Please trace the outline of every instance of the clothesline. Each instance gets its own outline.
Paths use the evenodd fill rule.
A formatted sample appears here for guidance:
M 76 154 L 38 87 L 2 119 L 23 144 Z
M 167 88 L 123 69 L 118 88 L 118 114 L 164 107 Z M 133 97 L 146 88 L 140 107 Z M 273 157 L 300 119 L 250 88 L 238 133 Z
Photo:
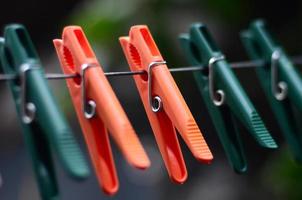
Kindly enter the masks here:
M 230 63 L 230 65 L 233 69 L 252 68 L 259 67 L 263 66 L 264 62 L 263 60 L 255 60 L 253 61 L 244 61 L 234 62 Z M 145 74 L 147 72 L 143 70 L 139 70 L 137 71 L 129 71 L 109 72 L 105 72 L 104 74 L 109 77 L 110 76 L 129 76 Z M 169 68 L 169 71 L 173 73 L 178 72 L 197 71 L 201 70 L 205 70 L 207 69 L 200 65 L 198 66 L 186 66 L 174 68 Z M 51 73 L 47 73 L 44 78 L 52 80 L 63 79 L 75 78 L 79 76 L 78 74 L 68 74 Z M 14 74 L 0 74 L 0 81 L 3 81 L 12 80 L 16 79 L 16 75 Z M 300 56 L 293 56 L 291 59 L 294 64 L 298 65 L 302 65 L 302 55 L 298 55 Z

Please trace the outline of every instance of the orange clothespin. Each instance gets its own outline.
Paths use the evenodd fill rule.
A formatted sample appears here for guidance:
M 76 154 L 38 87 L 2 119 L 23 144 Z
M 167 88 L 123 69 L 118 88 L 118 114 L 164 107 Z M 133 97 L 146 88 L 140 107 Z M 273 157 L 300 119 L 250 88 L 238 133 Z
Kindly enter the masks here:
M 112 89 L 92 49 L 81 28 L 77 26 L 69 26 L 64 28 L 63 35 L 63 40 L 55 39 L 54 44 L 63 70 L 65 74 L 78 74 L 78 77 L 71 79 L 67 79 L 67 83 L 78 118 L 86 141 L 90 156 L 98 178 L 104 191 L 109 194 L 114 194 L 118 189 L 119 185 L 108 136 L 107 129 L 130 164 L 140 169 L 144 169 L 150 166 L 150 162 L 126 115 Z
M 120 41 L 129 64 L 132 71 L 145 70 L 147 74 L 143 75 L 135 76 L 134 79 L 140 95 L 161 153 L 170 177 L 175 183 L 183 183 L 187 177 L 187 171 L 177 137 L 175 127 L 177 129 L 196 159 L 205 163 L 210 163 L 213 158 L 212 154 L 199 129 L 175 82 L 152 37 L 147 26 L 142 25 L 140 26 L 133 26 L 130 31 L 129 37 L 121 37 Z

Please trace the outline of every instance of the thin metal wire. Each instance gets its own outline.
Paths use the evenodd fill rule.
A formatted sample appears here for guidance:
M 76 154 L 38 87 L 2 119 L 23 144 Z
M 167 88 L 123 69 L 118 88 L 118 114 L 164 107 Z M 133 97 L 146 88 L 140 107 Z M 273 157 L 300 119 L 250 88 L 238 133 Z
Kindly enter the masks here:
M 187 67 L 173 68 L 169 68 L 169 71 L 172 72 L 182 72 L 193 71 L 197 71 L 204 70 L 204 67 L 202 66 L 189 66 Z
M 255 60 L 253 61 L 244 61 L 233 63 L 231 63 L 231 67 L 234 68 L 249 68 L 262 67 L 264 65 L 264 61 L 262 60 Z
M 80 75 L 76 74 L 60 74 L 52 73 L 48 73 L 44 75 L 46 76 L 45 77 L 48 79 L 53 80 L 60 79 L 64 79 L 73 78 L 80 77 Z
M 0 175 L 0 189 L 2 187 L 3 183 L 3 179 L 1 173 Z
M 16 79 L 16 75 L 10 74 L 0 74 L 0 81 L 12 80 Z
M 300 56 L 295 56 L 291 58 L 292 62 L 297 65 L 301 65 L 302 63 L 302 55 L 298 55 Z
M 235 69 L 253 68 L 258 67 L 262 67 L 265 61 L 261 60 L 254 60 L 252 61 L 246 61 L 234 62 L 230 63 L 230 66 Z M 147 72 L 143 70 L 139 70 L 137 71 L 130 71 L 110 72 L 105 72 L 104 74 L 109 77 L 114 76 L 129 76 L 146 74 Z M 80 77 L 80 75 L 78 74 L 67 74 L 51 73 L 47 73 L 44 77 L 50 80 L 66 79 Z M 169 71 L 173 73 L 176 72 L 181 72 L 196 71 L 205 70 L 207 69 L 203 66 L 198 65 L 200 66 L 185 66 L 177 68 L 169 68 Z M 0 74 L 0 81 L 4 81 L 17 79 L 17 75 L 9 74 Z M 298 55 L 300 56 L 295 56 L 291 58 L 292 62 L 297 65 L 302 65 L 302 55 Z
M 107 76 L 122 76 L 137 75 L 141 75 L 147 73 L 143 70 L 138 70 L 140 71 L 133 71 L 117 72 L 105 72 L 104 74 Z

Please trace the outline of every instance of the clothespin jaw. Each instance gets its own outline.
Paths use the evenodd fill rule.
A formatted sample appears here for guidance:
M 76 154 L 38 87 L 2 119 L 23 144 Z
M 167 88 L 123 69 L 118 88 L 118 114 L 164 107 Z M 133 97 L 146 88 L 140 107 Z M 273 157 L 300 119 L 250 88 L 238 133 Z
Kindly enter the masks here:
M 5 27 L 4 38 L 1 38 L 0 48 L 0 52 L 2 67 L 5 73 L 10 74 L 15 74 L 19 79 L 9 81 L 9 83 L 15 102 L 19 117 L 22 122 L 22 126 L 26 143 L 32 160 L 34 169 L 41 195 L 45 199 L 53 199 L 58 197 L 58 191 L 53 164 L 51 157 L 52 148 L 58 155 L 68 173 L 74 177 L 81 179 L 87 177 L 89 173 L 87 165 L 76 142 L 73 137 L 70 129 L 60 111 L 51 93 L 48 85 L 37 54 L 26 30 L 22 25 L 14 24 Z
M 260 145 L 269 148 L 276 148 L 277 146 L 265 127 L 256 110 L 250 101 L 231 69 L 224 57 L 212 38 L 206 27 L 202 24 L 197 23 L 192 25 L 189 34 L 182 35 L 180 39 L 184 50 L 190 62 L 195 65 L 202 65 L 205 69 L 201 72 L 195 72 L 194 76 L 197 82 L 202 95 L 217 131 L 220 139 L 233 168 L 238 172 L 245 172 L 247 166 L 241 142 L 236 127 L 236 121 L 241 121 Z
M 129 37 L 120 37 L 120 42 L 130 67 L 131 71 L 141 70 L 145 70 L 146 74 L 134 77 L 137 87 L 145 109 L 161 153 L 170 177 L 175 183 L 182 183 L 186 180 L 187 176 L 186 168 L 175 130 L 176 128 L 193 154 L 195 158 L 204 163 L 209 163 L 213 158 L 211 153 L 194 119 L 168 69 L 157 47 L 147 26 L 141 25 L 132 27 L 129 33 Z
M 109 194 L 113 194 L 118 190 L 119 184 L 113 159 L 111 148 L 107 131 L 108 130 L 126 158 L 129 163 L 135 167 L 141 169 L 145 169 L 150 166 L 150 162 L 126 115 L 112 89 L 93 51 L 88 42 L 82 29 L 77 26 L 69 26 L 64 28 L 62 39 L 57 39 L 53 41 L 61 64 L 62 69 L 65 74 L 71 74 L 78 73 L 79 77 L 66 80 L 71 96 L 87 145 L 98 179 L 101 184 L 104 191 Z
M 241 32 L 241 38 L 245 48 L 252 59 L 259 59 L 264 61 L 262 67 L 258 67 L 256 70 L 258 78 L 269 102 L 283 134 L 288 143 L 291 150 L 296 160 L 302 163 L 302 131 L 299 127 L 299 123 L 302 115 L 302 82 L 301 75 L 292 63 L 280 45 L 273 40 L 266 28 L 265 22 L 261 20 L 257 20 L 251 24 L 248 30 Z
M 242 142 L 240 138 L 233 114 L 227 106 L 218 107 L 214 105 L 209 93 L 209 85 L 208 87 L 209 79 L 208 74 L 203 74 L 205 72 L 197 71 L 192 73 L 193 74 L 199 89 L 210 115 L 224 149 L 229 160 L 230 164 L 237 173 L 244 173 L 247 169 L 247 164 L 244 151 Z M 198 55 L 202 53 L 198 48 L 196 42 L 193 37 L 189 34 L 181 34 L 180 39 L 181 45 L 188 60 L 192 65 L 201 65 L 205 67 L 207 66 L 206 59 L 200 59 L 205 57 Z

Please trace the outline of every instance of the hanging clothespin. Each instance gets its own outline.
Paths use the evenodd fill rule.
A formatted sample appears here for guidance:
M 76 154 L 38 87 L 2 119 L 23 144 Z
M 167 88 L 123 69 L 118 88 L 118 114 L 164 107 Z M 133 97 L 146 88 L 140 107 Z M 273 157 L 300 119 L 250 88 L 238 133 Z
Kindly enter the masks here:
M 275 142 L 267 130 L 256 110 L 241 86 L 237 78 L 236 78 L 224 56 L 214 42 L 206 27 L 202 24 L 196 24 L 191 25 L 190 33 L 181 35 L 180 40 L 185 53 L 189 61 L 194 65 L 200 65 L 204 67 L 203 70 L 194 72 L 194 76 L 205 103 L 207 107 L 219 137 L 229 161 L 235 171 L 241 173 L 247 171 L 247 165 L 242 143 L 237 128 L 237 122 L 241 122 L 261 146 L 269 148 L 276 148 L 277 146 Z
M 172 180 L 177 183 L 183 183 L 187 177 L 187 172 L 183 157 L 177 137 L 175 129 L 177 129 L 196 159 L 205 163 L 210 163 L 213 158 L 212 154 L 199 129 L 174 80 L 168 69 L 168 68 L 157 47 L 147 26 L 142 25 L 140 26 L 133 26 L 130 31 L 129 37 L 121 37 L 120 40 L 125 55 L 128 61 L 131 71 L 141 70 L 145 70 L 146 74 L 135 76 L 134 79 L 153 131 L 168 172 Z
M 58 198 L 59 194 L 51 152 L 53 150 L 57 154 L 65 169 L 69 174 L 78 179 L 86 178 L 89 174 L 89 170 L 82 153 L 73 135 L 71 130 L 61 112 L 49 88 L 41 63 L 29 36 L 26 30 L 22 25 L 14 24 L 5 27 L 4 38 L 0 38 L 0 46 L 1 66 L 6 74 L 16 75 L 17 79 L 8 81 L 21 122 L 27 148 L 31 157 L 36 178 L 41 195 L 43 200 L 53 200 Z
M 109 194 L 114 194 L 118 189 L 119 185 L 107 131 L 108 130 L 129 163 L 135 167 L 141 169 L 149 168 L 150 162 L 135 132 L 118 100 L 111 87 L 85 35 L 81 28 L 77 26 L 70 26 L 64 28 L 62 40 L 56 39 L 54 43 L 61 65 L 62 69 L 65 74 L 72 74 L 77 73 L 79 77 L 67 80 L 67 83 L 71 96 L 87 145 L 98 179 L 102 185 L 104 191 Z
M 249 55 L 253 59 L 264 61 L 262 67 L 257 67 L 256 70 L 258 78 L 272 109 L 284 136 L 296 160 L 302 163 L 302 131 L 299 123 L 301 123 L 302 103 L 302 80 L 301 75 L 293 64 L 280 45 L 275 42 L 267 30 L 264 21 L 258 20 L 251 24 L 249 29 L 241 33 L 241 37 L 244 45 Z

